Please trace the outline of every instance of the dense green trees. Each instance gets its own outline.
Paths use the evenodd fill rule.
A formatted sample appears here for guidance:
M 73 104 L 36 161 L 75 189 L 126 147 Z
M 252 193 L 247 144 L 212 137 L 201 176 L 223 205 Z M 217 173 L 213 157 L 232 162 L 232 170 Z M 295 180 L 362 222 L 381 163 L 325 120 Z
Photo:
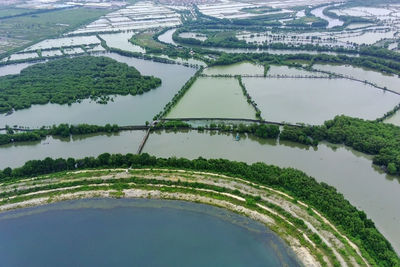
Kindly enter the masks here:
M 298 127 L 288 126 L 284 126 L 282 131 L 280 135 L 280 140 L 287 140 L 304 144 L 309 145 L 317 145 L 319 141 L 315 140 L 314 140 L 310 137 L 306 135 L 302 128 Z
M 46 132 L 44 131 L 35 131 L 31 132 L 27 132 L 12 134 L 0 134 L 0 145 L 2 145 L 14 142 L 34 141 L 40 140 L 46 136 Z
M 117 132 L 121 129 L 118 125 L 114 124 L 113 125 L 107 124 L 104 126 L 91 125 L 87 124 L 72 125 L 64 124 L 57 125 L 59 126 L 54 125 L 50 128 L 42 128 L 38 130 L 28 131 L 20 133 L 14 133 L 0 134 L 0 145 L 11 143 L 29 141 L 37 141 L 42 139 L 48 135 L 67 137 L 71 135 L 82 134 L 96 133 L 103 132 L 109 133 L 113 132 Z
M 182 121 L 176 121 L 172 120 L 170 121 L 162 121 L 155 125 L 154 128 L 157 129 L 167 129 L 174 128 L 172 129 L 183 128 L 191 128 L 191 125 Z
M 147 154 L 136 155 L 130 154 L 124 155 L 118 154 L 112 155 L 106 153 L 96 157 L 87 157 L 83 159 L 49 159 L 28 161 L 23 167 L 14 169 L 7 168 L 0 172 L 0 181 L 4 182 L 13 179 L 61 171 L 89 168 L 118 167 L 165 167 L 216 172 L 238 177 L 279 189 L 289 193 L 294 197 L 313 206 L 323 214 L 349 236 L 357 242 L 359 246 L 369 254 L 374 261 L 371 265 L 384 266 L 399 266 L 399 259 L 390 244 L 378 231 L 371 220 L 367 218 L 365 213 L 352 206 L 335 188 L 323 183 L 319 183 L 313 178 L 300 171 L 289 168 L 282 168 L 262 163 L 249 164 L 221 159 L 209 159 L 199 158 L 194 160 L 171 158 L 166 159 L 153 157 Z
M 320 141 L 325 140 L 337 144 L 344 144 L 362 152 L 374 155 L 373 162 L 378 165 L 382 166 L 389 174 L 400 174 L 400 127 L 390 124 L 383 123 L 376 121 L 370 121 L 344 116 L 336 116 L 333 120 L 326 121 L 323 126 L 290 127 L 286 126 L 281 134 L 281 138 L 307 144 L 315 145 Z
M 231 130 L 241 133 L 250 133 L 258 137 L 265 138 L 276 138 L 278 137 L 280 133 L 279 126 L 275 125 L 265 124 L 256 124 L 255 123 L 248 125 L 240 124 L 232 128 L 234 129 Z M 221 126 L 218 127 L 221 128 Z
M 143 93 L 157 87 L 161 84 L 161 80 L 150 76 L 141 76 L 139 72 L 134 68 L 106 57 L 95 57 L 83 56 L 85 57 L 65 58 L 31 66 L 21 71 L 20 75 L 11 75 L 0 77 L 0 113 L 21 109 L 28 108 L 33 104 L 44 104 L 48 103 L 69 104 L 76 102 L 89 97 L 96 99 L 100 97 L 103 101 L 108 99 L 103 97 L 116 94 L 125 95 L 130 94 L 134 95 Z
M 54 125 L 48 132 L 49 135 L 53 135 L 66 137 L 70 135 L 85 134 L 104 132 L 109 133 L 113 132 L 117 132 L 121 129 L 120 128 L 119 126 L 115 124 L 111 125 L 112 124 L 107 124 L 104 126 L 93 125 L 85 124 L 71 125 L 65 124 L 61 124 L 57 126 Z

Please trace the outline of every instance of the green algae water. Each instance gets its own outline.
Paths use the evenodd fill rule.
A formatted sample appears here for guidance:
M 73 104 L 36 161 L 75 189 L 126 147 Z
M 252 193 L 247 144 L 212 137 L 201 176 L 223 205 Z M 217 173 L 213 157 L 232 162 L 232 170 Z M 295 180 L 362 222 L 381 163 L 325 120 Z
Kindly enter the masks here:
M 255 119 L 255 109 L 247 101 L 240 87 L 237 79 L 233 78 L 200 77 L 195 82 L 166 117 L 171 118 L 238 118 Z
M 294 253 L 284 244 L 282 240 L 263 225 L 248 218 L 223 209 L 201 204 L 180 201 L 139 199 L 88 199 L 62 202 L 34 208 L 23 209 L 0 214 L 0 257 L 2 266 L 300 266 Z

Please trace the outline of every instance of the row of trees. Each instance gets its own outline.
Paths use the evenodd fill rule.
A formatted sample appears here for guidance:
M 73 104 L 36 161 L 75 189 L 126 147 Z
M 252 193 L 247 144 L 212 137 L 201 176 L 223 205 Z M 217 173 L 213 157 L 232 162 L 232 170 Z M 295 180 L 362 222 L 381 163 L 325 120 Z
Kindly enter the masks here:
M 344 55 L 336 55 L 318 54 L 314 55 L 301 53 L 297 54 L 276 55 L 265 53 L 222 53 L 220 57 L 211 64 L 214 65 L 227 65 L 245 61 L 251 61 L 263 64 L 282 64 L 286 65 L 288 61 L 304 61 L 308 62 L 310 66 L 317 63 L 338 64 L 346 65 L 347 64 L 359 67 L 367 68 L 376 71 L 400 75 L 400 63 L 392 60 L 386 60 L 383 58 L 369 56 L 355 57 Z
M 260 124 L 254 123 L 247 125 L 242 123 L 238 124 L 231 124 L 233 125 L 222 123 L 219 124 L 213 123 L 208 124 L 210 125 L 200 126 L 194 128 L 200 131 L 207 130 L 217 130 L 221 132 L 249 133 L 259 137 L 267 139 L 268 138 L 276 138 L 280 135 L 280 131 L 279 126 L 270 124 Z M 160 122 L 153 129 L 193 129 L 191 125 L 187 123 L 182 121 L 172 120 Z
M 112 155 L 105 153 L 96 158 L 88 157 L 81 159 L 57 159 L 47 158 L 43 160 L 28 161 L 24 166 L 16 169 L 7 168 L 0 172 L 0 181 L 8 181 L 38 175 L 70 170 L 90 168 L 140 167 L 160 167 L 186 169 L 201 171 L 208 171 L 226 174 L 283 190 L 296 198 L 313 206 L 323 214 L 356 242 L 364 250 L 372 257 L 371 265 L 382 266 L 398 266 L 400 261 L 390 244 L 378 231 L 371 220 L 367 218 L 365 213 L 352 206 L 335 188 L 323 183 L 319 183 L 313 178 L 300 171 L 290 168 L 282 168 L 262 163 L 249 164 L 221 159 L 208 159 L 201 158 L 190 160 L 182 158 L 157 158 L 146 154 L 136 155 L 130 154 L 124 155 L 118 154 Z
M 50 102 L 60 104 L 70 104 L 90 97 L 95 98 L 114 94 L 125 95 L 129 94 L 134 95 L 143 93 L 160 86 L 161 80 L 152 76 L 143 76 L 134 68 L 106 57 L 98 57 L 82 56 L 84 57 L 65 58 L 44 63 L 34 65 L 22 70 L 20 74 L 0 77 L 0 113 L 8 112 L 13 109 L 17 110 L 27 108 L 34 104 L 45 104 Z
M 203 70 L 203 67 L 199 67 L 201 68 L 195 73 L 195 75 L 190 78 L 174 96 L 171 101 L 167 103 L 163 110 L 158 113 L 153 119 L 154 120 L 160 119 L 161 118 L 167 115 L 169 112 L 178 102 L 190 88 L 197 79 L 201 74 Z
M 248 92 L 247 89 L 243 83 L 242 79 L 243 78 L 239 75 L 235 77 L 238 79 L 239 85 L 241 87 L 243 94 L 246 98 L 248 103 L 251 104 L 256 111 L 256 117 L 259 119 L 261 119 L 261 111 L 258 107 L 256 102 L 254 101 Z M 264 72 L 264 76 L 266 76 L 266 72 Z
M 164 121 L 157 123 L 154 127 L 154 129 L 174 129 L 191 128 L 191 125 L 182 121 Z
M 40 129 L 31 131 L 14 133 L 13 129 L 9 129 L 7 134 L 0 134 L 0 145 L 19 142 L 30 141 L 36 141 L 40 140 L 49 135 L 59 136 L 63 137 L 67 137 L 71 135 L 85 134 L 102 132 L 109 133 L 116 132 L 120 131 L 120 127 L 114 123 L 113 125 L 107 124 L 105 126 L 101 126 L 85 124 L 74 125 L 64 124 L 57 125 L 59 126 L 54 125 L 50 128 L 43 127 Z

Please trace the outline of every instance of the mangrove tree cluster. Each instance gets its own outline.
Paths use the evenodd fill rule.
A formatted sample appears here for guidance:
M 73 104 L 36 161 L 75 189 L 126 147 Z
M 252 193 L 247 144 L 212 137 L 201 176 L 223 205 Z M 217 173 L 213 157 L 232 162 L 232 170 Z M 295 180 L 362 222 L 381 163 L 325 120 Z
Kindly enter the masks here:
M 132 95 L 141 94 L 161 85 L 161 79 L 150 76 L 143 76 L 134 68 L 106 57 L 97 57 L 83 56 L 85 57 L 65 58 L 31 66 L 21 71 L 20 75 L 11 75 L 0 77 L 0 113 L 10 112 L 13 109 L 17 110 L 27 108 L 34 104 L 45 104 L 50 102 L 60 104 L 70 104 L 90 97 L 94 99 L 99 99 L 103 102 L 108 100 L 106 96 L 113 95 Z
M 63 137 L 67 137 L 71 135 L 96 133 L 103 132 L 107 133 L 118 132 L 121 128 L 115 124 L 113 125 L 107 124 L 104 126 L 91 125 L 87 124 L 72 125 L 64 124 L 57 125 L 59 126 L 54 125 L 50 128 L 41 127 L 41 129 L 29 131 L 21 132 L 16 132 L 9 127 L 6 134 L 0 134 L 0 145 L 3 145 L 11 143 L 29 141 L 36 141 L 40 140 L 49 135 L 59 136 Z
M 344 144 L 362 152 L 374 155 L 373 162 L 378 165 L 382 166 L 389 174 L 400 174 L 400 127 L 376 121 L 371 121 L 344 116 L 337 116 L 332 120 L 327 121 L 321 126 L 291 127 L 285 126 L 281 134 L 285 139 L 306 144 L 311 144 L 316 145 L 320 141 L 325 140 L 337 144 Z

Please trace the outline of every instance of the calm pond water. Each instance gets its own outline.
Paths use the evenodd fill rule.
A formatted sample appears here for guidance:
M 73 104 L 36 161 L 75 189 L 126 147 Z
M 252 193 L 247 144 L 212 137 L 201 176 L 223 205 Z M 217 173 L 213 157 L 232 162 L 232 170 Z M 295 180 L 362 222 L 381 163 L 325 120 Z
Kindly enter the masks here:
M 138 69 L 144 75 L 152 75 L 162 79 L 162 85 L 142 95 L 130 96 L 118 96 L 114 98 L 114 102 L 110 102 L 106 105 L 101 105 L 89 100 L 85 100 L 80 103 L 75 103 L 70 106 L 66 105 L 51 104 L 41 105 L 35 105 L 28 109 L 18 111 L 9 116 L 0 115 L 0 127 L 7 125 L 17 125 L 33 127 L 40 127 L 44 125 L 50 125 L 64 123 L 76 124 L 83 123 L 102 125 L 109 123 L 115 123 L 121 125 L 125 125 L 144 124 L 145 121 L 151 121 L 153 117 L 164 107 L 181 88 L 188 79 L 195 73 L 196 69 L 186 67 L 179 65 L 165 64 L 117 55 L 109 52 L 109 54 L 102 54 L 121 62 L 125 63 Z
M 385 92 L 366 84 L 346 79 L 272 78 L 243 78 L 243 82 L 246 87 L 248 92 L 257 104 L 262 113 L 262 117 L 269 121 L 297 123 L 301 122 L 309 124 L 321 124 L 326 120 L 332 119 L 337 115 L 345 115 L 367 119 L 375 119 L 380 117 L 390 110 L 400 102 L 400 96 L 394 94 L 389 92 Z
M 255 119 L 255 110 L 252 105 L 249 104 L 244 96 L 237 79 L 231 78 L 199 77 L 192 86 L 185 94 L 184 96 L 170 112 L 167 116 L 169 118 L 244 118 Z
M 264 66 L 254 64 L 250 62 L 240 62 L 235 64 L 227 65 L 215 66 L 204 69 L 203 73 L 207 75 L 264 75 Z M 323 73 L 311 72 L 303 69 L 285 66 L 274 65 L 270 65 L 268 70 L 267 75 L 283 75 L 296 76 L 294 75 L 301 76 L 311 76 L 328 77 L 328 75 Z
M 328 75 L 321 73 L 311 72 L 303 69 L 285 66 L 270 65 L 270 68 L 267 73 L 269 75 L 277 75 L 302 76 L 310 76 L 327 77 Z
M 176 28 L 172 29 L 171 29 L 160 35 L 158 38 L 161 42 L 167 43 L 175 46 L 179 45 L 175 43 L 172 37 L 173 34 L 176 30 Z
M 256 65 L 249 62 L 239 62 L 241 63 L 237 63 L 230 65 L 226 65 L 216 66 L 203 69 L 203 73 L 207 75 L 245 75 L 243 74 L 252 75 L 263 75 L 264 73 L 264 66 L 260 65 Z
M 341 26 L 345 23 L 344 22 L 338 19 L 332 18 L 324 15 L 323 12 L 324 9 L 328 7 L 325 6 L 324 6 L 311 10 L 311 12 L 314 16 L 319 17 L 324 20 L 328 21 L 328 25 L 327 28 L 331 28 L 337 26 Z
M 121 32 L 119 33 L 104 34 L 100 35 L 100 37 L 105 40 L 108 46 L 111 47 L 117 48 L 122 50 L 134 52 L 145 53 L 145 50 L 139 46 L 135 45 L 134 45 L 129 41 L 135 33 L 133 32 Z
M 2 66 L 0 66 L 0 76 L 3 76 L 13 74 L 19 74 L 21 71 L 22 70 L 29 66 L 33 65 L 35 63 L 17 63 L 19 64 L 14 64 Z
M 122 131 L 122 132 L 111 134 L 97 134 L 77 135 L 70 138 L 66 138 L 48 137 L 41 141 L 16 143 L 16 144 L 0 145 L 0 169 L 3 169 L 7 167 L 13 167 L 11 168 L 22 166 L 26 161 L 30 160 L 43 159 L 47 157 L 58 158 L 66 158 L 71 157 L 76 158 L 80 158 L 88 156 L 98 156 L 98 155 L 106 152 L 111 153 L 120 153 L 124 154 L 129 153 L 136 153 L 140 143 L 144 137 L 145 131 Z
M 399 254 L 400 252 L 400 207 L 400 180 L 385 174 L 375 166 L 372 165 L 371 157 L 340 145 L 334 146 L 323 143 L 315 149 L 289 142 L 282 142 L 278 143 L 274 140 L 269 140 L 243 135 L 239 142 L 234 141 L 236 134 L 222 134 L 206 132 L 200 134 L 196 131 L 184 132 L 167 132 L 163 131 L 151 134 L 145 146 L 143 151 L 161 157 L 175 156 L 193 159 L 201 156 L 207 158 L 223 158 L 250 163 L 263 162 L 283 167 L 292 167 L 300 170 L 317 179 L 335 187 L 354 205 L 364 211 L 376 224 L 379 229 L 393 245 Z
M 5 266 L 168 266 L 300 266 L 293 252 L 285 245 L 283 241 L 262 224 L 223 209 L 201 204 L 177 201 L 139 199 L 88 199 L 63 202 L 34 208 L 23 209 L 0 214 L 0 256 Z
M 353 77 L 362 81 L 366 80 L 375 84 L 382 87 L 387 87 L 387 88 L 400 93 L 400 80 L 398 76 L 392 75 L 386 75 L 379 72 L 374 71 L 361 68 L 354 67 L 350 65 L 332 65 L 320 64 L 316 64 L 312 67 L 319 70 L 327 71 Z

